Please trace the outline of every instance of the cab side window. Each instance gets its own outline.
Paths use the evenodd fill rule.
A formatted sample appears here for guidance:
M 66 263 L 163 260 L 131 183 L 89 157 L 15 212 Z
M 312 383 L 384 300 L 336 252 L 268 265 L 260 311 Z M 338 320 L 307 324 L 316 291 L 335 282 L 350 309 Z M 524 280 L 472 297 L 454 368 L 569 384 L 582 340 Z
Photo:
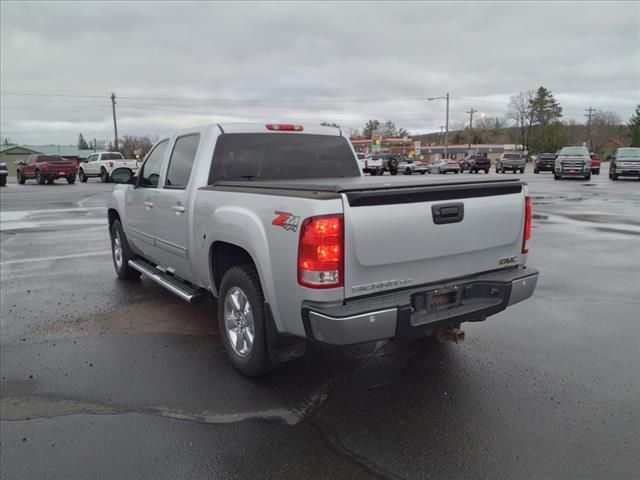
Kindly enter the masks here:
M 165 188 L 178 189 L 185 189 L 188 183 L 198 147 L 200 136 L 199 134 L 192 134 L 179 137 L 176 141 L 170 159 L 165 184 Z
M 168 138 L 159 143 L 149 154 L 141 168 L 139 187 L 156 188 L 158 184 L 165 152 L 168 145 Z

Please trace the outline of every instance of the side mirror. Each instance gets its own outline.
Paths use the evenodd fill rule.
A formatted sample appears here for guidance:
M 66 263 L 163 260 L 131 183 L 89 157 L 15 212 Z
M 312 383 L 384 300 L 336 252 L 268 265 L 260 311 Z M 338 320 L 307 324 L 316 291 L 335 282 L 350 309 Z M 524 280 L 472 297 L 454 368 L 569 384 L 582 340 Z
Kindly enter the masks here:
M 117 168 L 111 173 L 111 181 L 115 183 L 124 184 L 132 184 L 134 179 L 133 172 L 128 168 L 123 167 Z

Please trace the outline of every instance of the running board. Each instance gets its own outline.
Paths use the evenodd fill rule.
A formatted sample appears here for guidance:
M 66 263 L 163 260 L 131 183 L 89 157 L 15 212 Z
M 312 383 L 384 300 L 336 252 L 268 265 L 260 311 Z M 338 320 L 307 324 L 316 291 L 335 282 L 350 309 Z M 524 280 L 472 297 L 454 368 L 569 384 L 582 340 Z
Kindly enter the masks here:
M 182 281 L 172 275 L 164 273 L 157 269 L 153 264 L 141 259 L 128 260 L 128 265 L 146 276 L 155 282 L 189 303 L 199 303 L 209 298 L 209 294 L 206 290 L 195 287 Z

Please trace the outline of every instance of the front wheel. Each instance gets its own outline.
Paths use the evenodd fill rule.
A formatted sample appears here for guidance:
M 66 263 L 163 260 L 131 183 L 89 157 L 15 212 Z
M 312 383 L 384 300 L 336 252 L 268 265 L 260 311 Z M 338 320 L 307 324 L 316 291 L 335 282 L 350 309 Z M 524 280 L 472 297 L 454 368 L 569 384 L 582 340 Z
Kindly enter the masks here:
M 539 170 L 535 169 L 534 169 L 533 173 L 535 174 L 539 174 Z
M 109 176 L 108 172 L 104 169 L 102 169 L 101 172 L 100 177 L 102 182 L 104 183 L 108 183 L 109 181 Z
M 20 170 L 18 170 L 17 173 L 17 180 L 19 184 L 25 184 L 26 178 L 25 178 Z
M 412 173 L 412 172 L 410 168 L 406 168 L 404 171 L 404 174 L 407 175 L 411 175 Z
M 390 174 L 393 175 L 397 175 L 398 171 L 396 170 L 390 170 Z
M 617 181 L 619 177 L 617 173 L 615 171 L 611 173 L 610 177 L 612 180 Z
M 37 171 L 36 172 L 36 179 L 37 183 L 41 185 L 45 184 L 46 179 L 45 178 L 41 173 L 39 170 Z
M 231 268 L 227 271 L 222 279 L 218 301 L 218 316 L 220 336 L 228 357 L 233 366 L 242 374 L 250 377 L 262 375 L 273 369 L 274 365 L 269 358 L 266 346 L 264 297 L 258 276 L 254 266 L 245 265 Z
M 592 171 L 593 174 L 598 175 L 600 174 L 600 169 L 596 169 Z
M 80 169 L 79 172 L 79 178 L 82 183 L 86 183 L 87 182 L 87 178 L 85 174 L 83 169 Z
M 560 180 L 561 176 L 554 173 L 554 180 Z
M 6 185 L 6 181 L 7 177 L 6 175 L 2 175 L 1 177 L 0 175 L 0 186 L 4 186 Z
M 130 247 L 127 241 L 119 219 L 116 219 L 113 223 L 110 230 L 112 253 L 113 262 L 118 278 L 124 280 L 134 280 L 139 278 L 141 274 L 140 272 L 132 268 L 128 263 L 134 257 Z
M 423 170 L 419 172 L 421 173 L 419 174 L 423 175 L 427 172 L 424 170 Z
M 589 174 L 585 175 L 584 180 L 588 180 L 587 181 L 591 179 L 591 174 L 589 171 Z

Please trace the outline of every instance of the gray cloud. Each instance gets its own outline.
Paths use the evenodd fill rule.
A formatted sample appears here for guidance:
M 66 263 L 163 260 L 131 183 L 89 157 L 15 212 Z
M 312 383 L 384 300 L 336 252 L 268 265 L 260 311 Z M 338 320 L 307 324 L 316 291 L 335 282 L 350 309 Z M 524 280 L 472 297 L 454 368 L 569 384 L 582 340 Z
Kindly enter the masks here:
M 552 90 L 563 105 L 566 117 L 582 121 L 586 106 L 615 111 L 626 120 L 640 99 L 640 6 L 636 3 L 543 2 L 529 3 L 425 3 L 409 2 L 297 3 L 73 2 L 5 2 L 0 3 L 1 134 L 24 143 L 74 143 L 78 133 L 97 138 L 112 136 L 109 91 L 118 94 L 118 115 L 121 134 L 160 134 L 180 127 L 216 121 L 253 120 L 336 121 L 344 126 L 359 127 L 369 118 L 391 119 L 415 132 L 438 130 L 444 119 L 444 103 L 423 100 L 450 91 L 452 121 L 466 120 L 465 110 L 472 106 L 490 115 L 504 115 L 510 94 L 544 85 Z M 10 92 L 68 94 L 64 97 L 14 95 Z

